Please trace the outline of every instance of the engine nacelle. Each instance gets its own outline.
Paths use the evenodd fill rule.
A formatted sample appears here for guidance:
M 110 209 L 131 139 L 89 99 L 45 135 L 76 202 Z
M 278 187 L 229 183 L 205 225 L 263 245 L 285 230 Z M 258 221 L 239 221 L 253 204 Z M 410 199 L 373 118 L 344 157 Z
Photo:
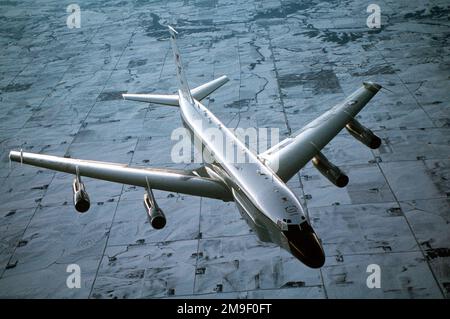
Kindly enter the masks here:
M 327 178 L 330 182 L 339 187 L 344 187 L 348 184 L 349 180 L 348 176 L 342 172 L 339 168 L 330 162 L 323 154 L 319 152 L 312 160 L 313 165 L 318 169 L 321 174 Z
M 353 120 L 349 122 L 346 126 L 347 131 L 355 138 L 362 143 L 372 149 L 377 149 L 381 144 L 381 139 L 377 136 L 369 129 L 365 127 L 356 120 L 354 118 Z
M 150 223 L 154 229 L 161 229 L 165 226 L 166 222 L 166 218 L 162 210 L 157 205 L 152 193 L 150 191 L 149 193 L 145 193 L 144 198 L 144 205 L 147 211 L 147 215 Z
M 75 208 L 78 212 L 83 213 L 88 211 L 90 207 L 90 200 L 85 188 L 85 186 L 78 177 L 76 177 L 73 182 L 72 186 L 73 190 L 73 199 Z

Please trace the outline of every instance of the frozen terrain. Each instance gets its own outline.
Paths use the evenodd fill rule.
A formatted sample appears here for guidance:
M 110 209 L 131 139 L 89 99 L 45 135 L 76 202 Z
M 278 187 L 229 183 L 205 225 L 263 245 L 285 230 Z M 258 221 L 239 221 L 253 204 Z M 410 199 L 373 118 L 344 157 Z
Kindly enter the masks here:
M 98 1 L 76 0 L 81 9 L 81 28 L 69 29 L 66 24 L 68 1 L 1 1 L 0 5 L 0 297 L 13 298 L 446 298 L 450 297 L 450 19 L 449 1 L 380 1 L 382 29 L 367 28 L 366 1 L 228 1 Z M 143 190 L 84 178 L 92 201 L 91 210 L 85 215 L 76 214 L 72 203 L 71 176 L 8 162 L 8 154 L 11 149 L 88 159 L 161 167 L 194 168 L 196 164 L 176 164 L 171 161 L 171 131 L 181 125 L 177 109 L 122 100 L 121 93 L 175 92 L 177 83 L 165 24 L 175 25 L 180 34 L 179 44 L 192 87 L 226 74 L 231 80 L 204 102 L 228 127 L 259 127 L 278 128 L 284 137 L 308 123 L 370 79 L 389 89 L 380 91 L 357 118 L 383 138 L 383 145 L 373 152 L 343 132 L 322 151 L 351 177 L 345 189 L 334 188 L 310 163 L 288 183 L 306 207 L 311 222 L 322 239 L 327 258 L 325 266 L 319 270 L 309 269 L 279 247 L 259 242 L 239 214 L 234 204 L 156 191 L 159 205 L 166 212 L 168 223 L 164 230 L 154 231 L 148 223 L 142 202 Z M 81 269 L 81 289 L 69 289 L 66 284 L 68 264 L 78 264 Z M 366 285 L 368 264 L 381 266 L 381 289 L 369 289 Z

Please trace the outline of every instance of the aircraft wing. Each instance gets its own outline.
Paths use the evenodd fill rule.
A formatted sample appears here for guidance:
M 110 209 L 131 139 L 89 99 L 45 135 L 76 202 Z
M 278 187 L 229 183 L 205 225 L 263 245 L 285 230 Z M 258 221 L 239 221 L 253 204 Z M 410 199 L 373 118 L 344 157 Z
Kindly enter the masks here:
M 18 151 L 11 151 L 9 157 L 13 161 L 76 175 L 77 169 L 79 175 L 102 180 L 143 187 L 147 187 L 147 181 L 152 189 L 167 191 L 225 200 L 225 201 L 232 200 L 231 192 L 219 181 L 205 177 L 201 177 L 188 170 L 162 169 L 139 167 L 132 167 L 122 164 L 76 159 Z
M 354 119 L 354 118 L 370 100 L 382 87 L 377 84 L 369 82 L 365 82 L 363 86 L 348 97 L 341 103 L 337 105 L 292 135 L 266 151 L 258 155 L 260 159 L 273 169 L 280 178 L 286 182 L 312 159 L 316 156 L 324 159 L 320 152 L 345 126 L 353 136 L 371 148 L 375 148 L 379 147 L 381 140 L 368 129 L 364 127 Z

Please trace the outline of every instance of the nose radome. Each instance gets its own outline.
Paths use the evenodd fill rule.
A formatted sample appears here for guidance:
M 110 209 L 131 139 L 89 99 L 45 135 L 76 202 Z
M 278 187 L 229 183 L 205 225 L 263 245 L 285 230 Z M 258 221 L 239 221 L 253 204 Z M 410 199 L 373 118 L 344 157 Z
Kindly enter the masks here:
M 311 226 L 305 223 L 301 228 L 297 226 L 293 229 L 284 232 L 284 233 L 288 240 L 290 250 L 292 254 L 302 262 L 309 267 L 314 268 L 319 268 L 323 266 L 325 262 L 325 255 L 321 244 L 317 236 Z

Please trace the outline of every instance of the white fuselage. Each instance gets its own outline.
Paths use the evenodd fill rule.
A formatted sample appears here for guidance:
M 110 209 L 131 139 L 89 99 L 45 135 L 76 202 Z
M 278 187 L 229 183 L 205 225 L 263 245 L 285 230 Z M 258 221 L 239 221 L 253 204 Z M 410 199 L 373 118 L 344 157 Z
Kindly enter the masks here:
M 245 219 L 261 240 L 275 243 L 292 252 L 292 240 L 288 239 L 289 230 L 299 231 L 311 228 L 308 222 L 298 199 L 282 180 L 251 151 L 203 105 L 195 99 L 191 102 L 183 97 L 180 91 L 180 105 L 182 121 L 187 129 L 193 134 L 195 138 L 201 141 L 202 147 L 207 150 L 212 160 L 206 167 L 210 176 L 221 180 L 229 187 L 240 212 Z M 236 161 L 234 156 L 229 154 L 238 154 L 240 159 L 246 159 L 243 161 Z M 220 136 L 209 134 L 212 130 L 220 132 Z

